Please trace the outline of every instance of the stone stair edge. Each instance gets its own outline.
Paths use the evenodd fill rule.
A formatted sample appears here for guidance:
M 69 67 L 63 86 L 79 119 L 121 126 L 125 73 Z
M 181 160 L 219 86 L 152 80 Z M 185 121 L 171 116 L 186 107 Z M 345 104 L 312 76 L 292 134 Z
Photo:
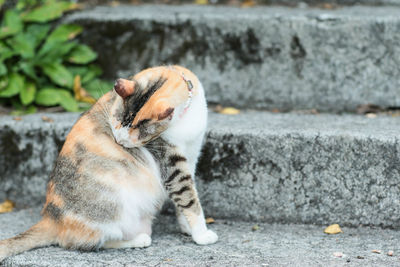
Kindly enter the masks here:
M 363 18 L 372 20 L 377 18 L 388 19 L 400 19 L 397 15 L 400 6 L 366 6 L 362 5 L 356 6 L 343 6 L 333 9 L 326 9 L 314 7 L 308 7 L 304 8 L 298 7 L 276 6 L 259 6 L 252 8 L 246 8 L 226 6 L 206 6 L 186 4 L 182 5 L 145 4 L 136 6 L 128 5 L 110 6 L 102 5 L 78 11 L 67 16 L 63 19 L 68 22 L 77 19 L 91 19 L 101 21 L 112 21 L 119 20 L 126 21 L 132 18 L 155 20 L 164 19 L 168 17 L 178 18 L 194 18 L 198 17 L 202 18 L 206 15 L 210 15 L 212 19 L 239 19 L 241 15 L 246 16 L 246 19 L 251 19 L 250 15 L 257 16 L 257 19 L 261 18 L 283 18 L 286 16 L 293 18 L 300 17 L 305 17 L 311 19 L 315 18 L 320 22 L 332 20 L 336 17 L 341 18 L 356 19 Z M 159 17 L 150 16 L 146 13 L 156 13 Z M 220 13 L 221 9 L 229 12 L 227 13 Z M 110 10 L 115 12 L 109 12 Z M 182 17 L 177 16 L 182 15 Z
M 222 114 L 209 110 L 208 132 L 220 135 L 232 133 L 244 136 L 260 136 L 260 133 L 270 136 L 280 136 L 288 134 L 301 134 L 307 136 L 312 136 L 319 135 L 323 137 L 341 136 L 359 138 L 366 138 L 380 140 L 393 140 L 400 136 L 400 117 L 387 115 L 379 115 L 369 118 L 364 115 L 347 113 L 343 114 L 325 113 L 312 114 L 297 112 L 284 112 L 280 113 L 263 110 L 240 110 L 239 114 L 231 115 Z M 41 112 L 37 113 L 20 116 L 8 115 L 0 115 L 0 126 L 7 127 L 18 132 L 23 132 L 29 130 L 46 130 L 60 128 L 69 130 L 82 114 L 78 112 L 66 112 L 54 113 Z M 264 124 L 257 124 L 261 120 Z
M 325 221 L 339 221 L 346 225 L 371 225 L 398 228 L 400 215 L 397 182 L 400 171 L 398 163 L 399 146 L 400 118 L 380 117 L 373 119 L 355 115 L 315 115 L 277 114 L 254 112 L 244 112 L 238 115 L 213 114 L 210 119 L 209 128 L 202 156 L 199 161 L 197 181 L 200 197 L 208 214 L 217 218 L 241 218 L 248 221 L 317 223 L 321 224 Z M 43 114 L 29 115 L 16 122 L 11 115 L 5 121 L 0 117 L 0 141 L 11 135 L 2 126 L 8 123 L 19 125 L 11 139 L 12 150 L 5 154 L 4 145 L 0 142 L 0 190 L 0 199 L 8 197 L 12 200 L 17 200 L 21 207 L 42 203 L 45 190 L 45 184 L 66 134 L 79 114 L 75 113 L 48 115 L 54 122 L 42 122 Z M 346 132 L 333 137 L 318 133 L 318 129 L 327 133 L 336 129 Z M 56 126 L 61 117 L 70 118 L 69 124 L 65 121 L 60 127 Z M 281 135 L 274 133 L 274 128 L 278 133 L 288 126 L 290 134 Z M 36 127 L 31 133 L 24 120 Z M 44 123 L 48 124 L 42 135 L 40 125 Z M 297 131 L 301 128 L 310 128 L 310 133 Z M 311 120 L 306 123 L 299 118 Z M 4 172 L 8 177 L 1 177 Z M 365 204 L 360 206 L 359 200 Z M 269 127 L 273 130 L 264 129 Z

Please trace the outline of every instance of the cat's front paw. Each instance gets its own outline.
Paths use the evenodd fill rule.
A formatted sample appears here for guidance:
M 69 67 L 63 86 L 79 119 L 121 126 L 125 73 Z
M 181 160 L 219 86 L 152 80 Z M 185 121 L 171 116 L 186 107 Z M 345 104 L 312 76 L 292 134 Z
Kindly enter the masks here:
M 218 241 L 218 235 L 214 232 L 210 230 L 208 230 L 202 233 L 196 234 L 192 236 L 194 241 L 199 245 L 205 245 L 212 244 Z
M 150 246 L 152 241 L 150 236 L 149 235 L 145 233 L 142 233 L 137 236 L 136 236 L 132 242 L 132 246 L 135 248 L 141 248 L 148 247 Z

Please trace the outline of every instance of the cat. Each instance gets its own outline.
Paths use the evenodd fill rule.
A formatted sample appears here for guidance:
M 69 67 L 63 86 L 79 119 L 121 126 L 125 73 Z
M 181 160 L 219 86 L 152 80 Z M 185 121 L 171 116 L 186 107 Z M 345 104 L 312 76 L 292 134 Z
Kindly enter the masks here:
M 46 200 L 42 213 L 42 219 L 27 231 L 12 238 L 0 241 L 0 262 L 5 258 L 33 248 L 51 245 L 58 245 L 69 249 L 94 250 L 102 248 L 134 248 L 151 246 L 152 221 L 164 202 L 169 196 L 176 208 L 178 223 L 183 233 L 190 234 L 196 244 L 205 245 L 217 242 L 218 238 L 217 234 L 207 228 L 194 181 L 195 170 L 207 124 L 207 108 L 203 88 L 197 77 L 189 70 L 180 66 L 161 66 L 143 70 L 129 79 L 118 79 L 112 90 L 104 95 L 85 113 L 77 121 L 68 135 L 59 155 L 47 186 Z

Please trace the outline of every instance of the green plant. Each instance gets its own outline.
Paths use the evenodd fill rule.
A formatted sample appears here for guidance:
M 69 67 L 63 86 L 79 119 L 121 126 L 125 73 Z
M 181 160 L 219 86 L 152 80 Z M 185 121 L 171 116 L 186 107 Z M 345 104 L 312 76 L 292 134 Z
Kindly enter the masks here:
M 86 88 L 96 97 L 100 96 L 96 89 L 110 85 L 98 78 L 102 69 L 91 63 L 97 58 L 97 54 L 89 47 L 74 40 L 76 36 L 82 32 L 82 26 L 71 24 L 62 24 L 55 27 L 52 22 L 61 17 L 63 13 L 76 8 L 76 4 L 67 1 L 49 0 L 19 0 L 14 8 L 5 10 L 0 30 L 0 103 L 11 104 L 19 113 L 28 113 L 35 112 L 37 106 L 61 106 L 68 111 L 77 111 L 89 106 L 78 101 L 93 102 L 91 98 L 87 96 L 81 85 Z M 1 7 L 5 0 L 0 0 Z

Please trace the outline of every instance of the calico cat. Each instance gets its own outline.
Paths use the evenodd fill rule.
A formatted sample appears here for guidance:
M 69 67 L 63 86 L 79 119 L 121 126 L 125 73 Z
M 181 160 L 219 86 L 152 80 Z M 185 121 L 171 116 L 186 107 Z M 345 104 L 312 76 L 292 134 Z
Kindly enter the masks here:
M 163 66 L 147 69 L 137 74 L 129 80 L 118 79 L 113 89 L 98 100 L 89 111 L 82 115 L 72 128 L 59 155 L 47 186 L 46 202 L 42 211 L 42 220 L 25 232 L 6 240 L 0 241 L 0 261 L 6 257 L 34 248 L 55 244 L 71 249 L 92 250 L 103 248 L 116 248 L 147 247 L 151 245 L 152 220 L 161 207 L 164 201 L 169 197 L 175 205 L 181 230 L 190 235 L 197 244 L 203 245 L 215 243 L 219 237 L 212 231 L 207 229 L 202 209 L 195 186 L 194 179 L 195 169 L 207 123 L 207 109 L 203 88 L 196 76 L 188 70 L 179 66 Z

